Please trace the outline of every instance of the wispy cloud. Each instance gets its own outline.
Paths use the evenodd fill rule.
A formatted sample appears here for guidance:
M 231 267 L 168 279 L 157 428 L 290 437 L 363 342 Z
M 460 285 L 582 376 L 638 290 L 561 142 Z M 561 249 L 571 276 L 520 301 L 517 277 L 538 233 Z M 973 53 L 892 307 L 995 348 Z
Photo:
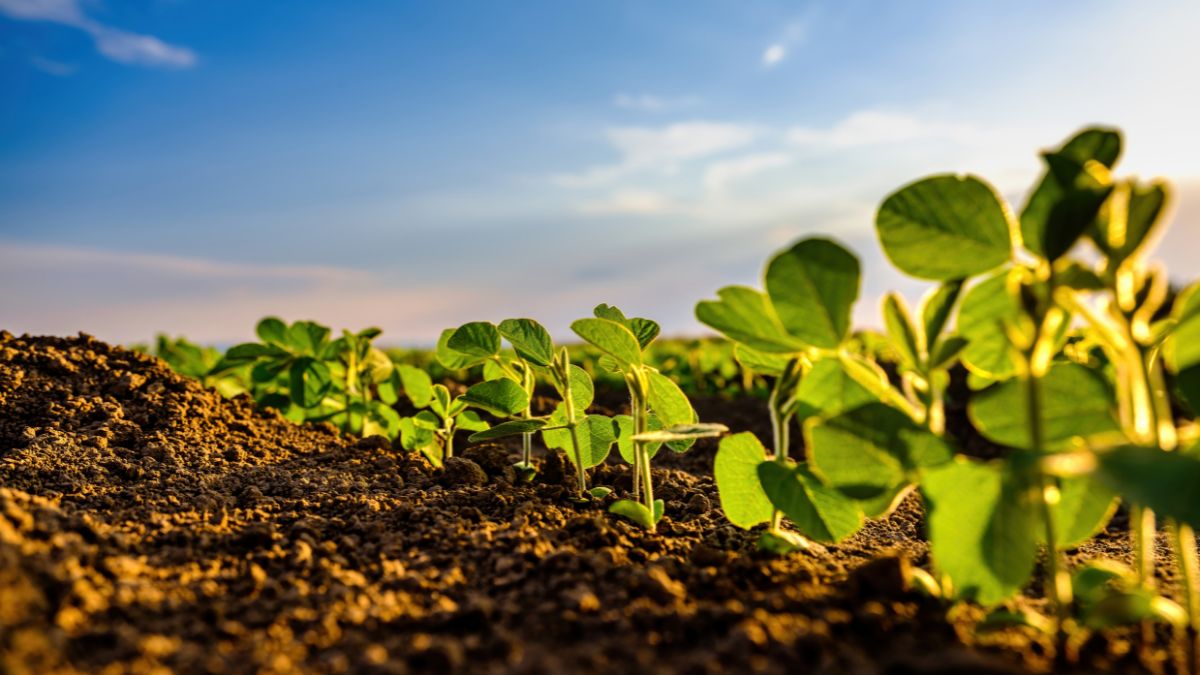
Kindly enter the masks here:
M 790 154 L 783 152 L 764 152 L 750 154 L 712 163 L 705 170 L 703 178 L 703 184 L 706 189 L 713 192 L 724 192 L 732 183 L 752 177 L 766 171 L 786 166 L 793 162 L 793 158 Z
M 908 114 L 874 110 L 863 110 L 851 114 L 827 128 L 818 128 L 802 126 L 792 127 L 787 133 L 788 142 L 798 146 L 822 146 L 836 148 L 843 148 L 926 140 L 943 140 L 964 144 L 976 143 L 983 137 L 982 133 L 972 125 L 953 122 L 932 121 Z
M 763 68 L 773 68 L 785 60 L 792 48 L 800 46 L 808 37 L 810 19 L 801 19 L 790 22 L 786 25 L 776 40 L 767 46 L 760 57 Z
M 621 156 L 617 163 L 592 167 L 581 172 L 554 176 L 552 181 L 563 187 L 592 187 L 610 183 L 616 179 L 638 171 L 646 171 L 668 174 L 676 173 L 681 165 L 690 161 L 709 157 L 746 146 L 755 140 L 760 131 L 755 125 L 702 121 L 677 122 L 661 127 L 611 127 L 604 132 L 607 142 Z
M 656 215 L 678 210 L 679 206 L 672 200 L 662 193 L 648 190 L 629 189 L 617 191 L 600 200 L 587 201 L 581 204 L 580 209 L 583 213 L 599 215 L 621 214 L 640 215 Z
M 701 99 L 696 96 L 685 96 L 671 97 L 648 94 L 634 94 L 621 92 L 615 96 L 613 102 L 616 107 L 629 110 L 652 113 L 660 113 L 694 107 L 701 103 Z
M 30 59 L 30 64 L 35 68 L 45 73 L 58 77 L 67 77 L 72 75 L 77 71 L 77 67 L 73 65 L 38 56 L 35 56 Z
M 111 60 L 124 64 L 171 68 L 187 68 L 195 65 L 197 58 L 194 52 L 188 48 L 169 44 L 153 36 L 135 33 L 109 26 L 89 18 L 80 7 L 78 0 L 0 0 L 0 13 L 17 20 L 50 22 L 76 28 L 91 36 L 98 52 Z

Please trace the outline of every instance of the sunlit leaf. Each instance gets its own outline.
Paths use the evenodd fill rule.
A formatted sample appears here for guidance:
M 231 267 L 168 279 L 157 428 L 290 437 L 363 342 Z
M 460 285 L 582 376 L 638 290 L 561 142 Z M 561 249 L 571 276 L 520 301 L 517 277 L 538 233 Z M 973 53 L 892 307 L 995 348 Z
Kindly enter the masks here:
M 854 255 L 838 244 L 828 239 L 812 238 L 800 241 L 789 249 L 776 255 L 768 264 L 765 279 L 767 293 L 781 323 L 790 335 L 805 344 L 825 348 L 835 348 L 844 340 L 849 330 L 852 307 L 859 293 L 860 277 L 859 262 Z

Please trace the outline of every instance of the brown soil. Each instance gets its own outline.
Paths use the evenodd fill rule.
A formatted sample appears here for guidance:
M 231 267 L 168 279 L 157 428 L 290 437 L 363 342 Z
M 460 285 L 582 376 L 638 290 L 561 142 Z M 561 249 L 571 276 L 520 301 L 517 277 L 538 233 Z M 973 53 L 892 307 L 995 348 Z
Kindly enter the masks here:
M 317 672 L 609 673 L 834 672 L 896 673 L 1044 671 L 1053 667 L 1045 639 L 1017 629 L 980 639 L 970 629 L 978 608 L 947 608 L 904 587 L 902 565 L 927 565 L 919 502 L 912 497 L 897 513 L 823 553 L 771 558 L 754 552 L 756 534 L 740 531 L 723 520 L 710 474 L 714 444 L 701 444 L 687 455 L 661 454 L 654 476 L 669 513 L 655 535 L 606 514 L 603 505 L 576 506 L 569 499 L 569 471 L 558 457 L 547 458 L 534 485 L 513 486 L 511 447 L 475 446 L 441 472 L 375 438 L 356 442 L 328 426 L 298 427 L 244 399 L 229 400 L 171 372 L 160 361 L 87 338 L 18 338 L 0 331 L 0 672 L 100 671 Z M 1163 646 L 1139 658 L 1127 630 L 1093 637 L 1083 648 L 1078 671 L 1160 672 L 1173 670 Z M 701 418 L 763 433 L 760 401 L 698 400 Z M 1123 534 L 1105 534 L 1076 555 L 1128 556 Z M 628 487 L 628 469 L 613 463 L 595 471 L 594 483 Z

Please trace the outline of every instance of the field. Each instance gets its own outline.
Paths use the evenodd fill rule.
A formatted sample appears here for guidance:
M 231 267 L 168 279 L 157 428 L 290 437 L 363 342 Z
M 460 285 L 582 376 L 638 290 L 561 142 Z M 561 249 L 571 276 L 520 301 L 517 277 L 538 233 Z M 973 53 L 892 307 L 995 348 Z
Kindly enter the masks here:
M 1113 177 L 1123 140 L 1116 130 L 1091 127 L 1044 155 L 1045 173 L 1016 213 L 977 176 L 936 175 L 902 187 L 882 202 L 875 223 L 882 250 L 900 271 L 931 283 L 916 309 L 894 293 L 883 299 L 883 332 L 856 330 L 849 323 L 862 283 L 859 258 L 831 238 L 804 238 L 766 261 L 762 288 L 726 287 L 696 304 L 695 315 L 719 338 L 658 340 L 659 324 L 603 303 L 572 324 L 573 342 L 559 345 L 536 320 L 471 321 L 445 331 L 435 350 L 384 350 L 378 329 L 333 333 L 318 322 L 263 318 L 255 340 L 221 351 L 166 337 L 138 351 L 87 338 L 0 335 L 0 660 L 4 672 L 577 672 L 1065 672 L 1200 673 L 1200 567 L 1194 529 L 1200 522 L 1200 445 L 1194 419 L 1200 396 L 1200 290 L 1174 287 L 1165 270 L 1145 260 L 1165 214 L 1169 186 Z

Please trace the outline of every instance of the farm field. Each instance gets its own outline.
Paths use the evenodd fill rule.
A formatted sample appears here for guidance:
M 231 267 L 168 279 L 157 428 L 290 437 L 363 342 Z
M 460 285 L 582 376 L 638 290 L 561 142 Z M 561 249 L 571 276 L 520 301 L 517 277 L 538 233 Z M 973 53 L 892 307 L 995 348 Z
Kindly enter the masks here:
M 1024 204 L 1010 206 L 983 177 L 940 173 L 905 185 L 881 200 L 873 225 L 883 254 L 899 271 L 928 285 L 917 307 L 888 293 L 877 332 L 850 324 L 864 276 L 857 253 L 825 235 L 800 238 L 764 261 L 761 287 L 729 286 L 686 302 L 716 337 L 664 340 L 658 323 L 603 303 L 571 324 L 572 338 L 558 344 L 536 319 L 470 320 L 444 330 L 435 350 L 388 350 L 378 328 L 333 331 L 316 321 L 260 320 L 254 340 L 221 351 L 169 336 L 136 350 L 90 338 L 0 335 L 0 665 L 4 672 L 632 672 L 701 673 L 1200 672 L 1200 563 L 1194 530 L 1200 523 L 1200 285 L 1178 286 L 1149 256 L 1172 195 L 1169 183 L 1124 177 L 1117 168 L 1125 140 L 1117 129 L 1089 126 L 1042 155 L 1043 170 Z

